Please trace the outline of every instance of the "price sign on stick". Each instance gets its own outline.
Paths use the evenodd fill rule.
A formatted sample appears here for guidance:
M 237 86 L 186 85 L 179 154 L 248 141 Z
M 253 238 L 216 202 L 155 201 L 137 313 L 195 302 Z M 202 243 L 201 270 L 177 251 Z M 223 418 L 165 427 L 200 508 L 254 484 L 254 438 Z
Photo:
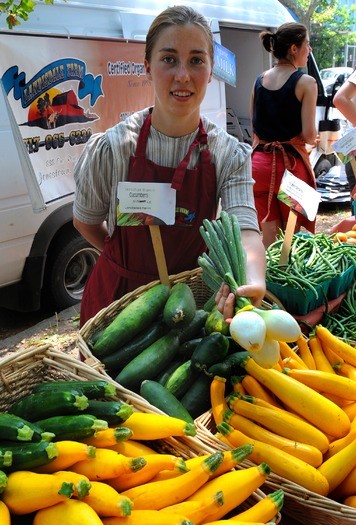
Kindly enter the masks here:
M 285 203 L 290 209 L 280 257 L 279 264 L 287 264 L 293 236 L 295 232 L 295 228 L 299 212 L 311 221 L 315 220 L 321 196 L 318 192 L 303 181 L 294 176 L 291 172 L 285 169 L 278 194 L 278 199 Z
M 173 225 L 175 222 L 176 191 L 167 183 L 121 182 L 118 185 L 117 225 L 122 226 L 149 226 L 155 256 L 160 280 L 164 284 L 169 285 L 169 280 L 165 256 L 161 236 L 160 225 Z

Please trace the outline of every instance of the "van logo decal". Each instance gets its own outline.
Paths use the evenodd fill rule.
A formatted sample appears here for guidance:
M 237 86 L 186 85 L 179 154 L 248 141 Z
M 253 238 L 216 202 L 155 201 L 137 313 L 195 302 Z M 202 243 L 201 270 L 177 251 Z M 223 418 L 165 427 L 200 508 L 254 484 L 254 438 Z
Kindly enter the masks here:
M 26 76 L 24 72 L 19 73 L 18 67 L 14 66 L 8 69 L 3 75 L 2 80 L 6 94 L 8 94 L 13 88 L 14 92 L 14 98 L 17 100 L 21 99 L 22 107 L 26 108 L 38 97 L 49 89 L 59 84 L 69 80 L 79 80 L 78 96 L 82 100 L 86 95 L 91 95 L 90 104 L 94 105 L 99 96 L 103 95 L 102 86 L 102 75 L 97 75 L 96 79 L 92 74 L 86 72 L 86 66 L 84 62 L 80 60 L 67 58 L 52 62 L 38 72 L 31 80 L 26 83 Z

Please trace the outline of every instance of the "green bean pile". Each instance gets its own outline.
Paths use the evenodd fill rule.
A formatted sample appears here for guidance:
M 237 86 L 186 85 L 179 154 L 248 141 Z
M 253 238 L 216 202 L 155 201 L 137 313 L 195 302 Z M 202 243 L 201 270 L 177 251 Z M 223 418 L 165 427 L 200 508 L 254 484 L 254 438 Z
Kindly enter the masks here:
M 326 313 L 323 317 L 322 322 L 323 326 L 327 327 L 331 332 L 337 336 L 342 338 L 347 341 L 356 340 L 356 280 L 354 280 L 351 286 L 347 291 L 345 299 L 342 301 L 338 311 L 330 314 Z
M 316 286 L 332 278 L 340 275 L 352 265 L 356 267 L 356 245 L 339 242 L 335 236 L 328 236 L 324 233 L 314 235 L 294 234 L 292 241 L 287 265 L 280 265 L 279 260 L 284 239 L 282 232 L 279 239 L 269 246 L 266 251 L 267 261 L 266 282 L 278 283 L 283 286 L 298 289 L 306 296 L 306 289 L 311 290 L 314 295 L 318 298 L 318 292 Z

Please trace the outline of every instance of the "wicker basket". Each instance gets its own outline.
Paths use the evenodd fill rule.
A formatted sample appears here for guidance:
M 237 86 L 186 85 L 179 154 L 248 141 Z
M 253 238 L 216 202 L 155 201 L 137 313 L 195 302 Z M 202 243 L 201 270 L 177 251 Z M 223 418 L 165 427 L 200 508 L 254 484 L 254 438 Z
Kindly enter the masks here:
M 113 321 L 120 311 L 146 291 L 160 282 L 158 279 L 138 288 L 119 299 L 113 302 L 107 307 L 99 311 L 95 316 L 88 320 L 80 330 L 78 336 L 78 346 L 81 354 L 88 365 L 98 369 L 102 368 L 102 364 L 92 353 L 88 345 L 88 342 L 92 336 L 109 325 Z M 212 296 L 212 292 L 202 280 L 201 275 L 202 271 L 200 267 L 196 269 L 169 276 L 171 286 L 179 282 L 183 282 L 189 285 L 192 290 L 196 303 L 198 309 L 202 308 L 208 299 Z
M 92 353 L 88 344 L 91 337 L 101 330 L 107 327 L 124 308 L 143 293 L 160 282 L 157 280 L 140 287 L 113 302 L 107 307 L 101 310 L 93 317 L 87 321 L 83 327 L 79 331 L 77 344 L 80 352 L 84 359 L 84 362 L 95 369 L 103 370 L 103 364 Z M 202 271 L 200 267 L 193 270 L 180 273 L 169 277 L 171 286 L 179 282 L 183 282 L 189 285 L 192 290 L 196 303 L 198 309 L 203 308 L 206 302 L 212 297 L 213 293 L 201 278 Z M 283 308 L 276 297 L 272 293 L 267 292 L 261 308 L 269 309 L 274 302 Z
M 303 524 L 322 525 L 350 525 L 356 523 L 356 509 L 342 504 L 328 498 L 312 492 L 293 482 L 287 480 L 271 472 L 262 488 L 264 492 L 269 493 L 282 488 L 284 492 L 284 502 L 282 513 L 291 518 Z M 195 420 L 197 431 L 197 437 L 211 450 L 228 450 L 230 447 L 214 436 L 216 429 L 211 410 L 210 410 Z M 250 461 L 246 460 L 240 464 L 240 468 L 247 468 L 254 464 Z
M 35 385 L 43 381 L 76 380 L 99 380 L 104 378 L 116 387 L 117 396 L 109 399 L 115 399 L 132 404 L 136 411 L 148 413 L 163 413 L 149 404 L 137 394 L 127 390 L 99 370 L 96 370 L 82 362 L 60 351 L 55 350 L 49 345 L 42 345 L 17 353 L 0 360 L 0 411 L 7 411 L 12 403 L 30 393 Z M 210 446 L 203 443 L 196 437 L 172 437 L 147 443 L 158 452 L 177 455 L 186 459 L 215 452 Z M 266 496 L 262 490 L 258 489 L 238 507 L 237 511 L 245 510 Z M 20 524 L 24 525 L 26 516 L 22 516 Z M 275 520 L 278 524 L 280 517 L 279 513 Z

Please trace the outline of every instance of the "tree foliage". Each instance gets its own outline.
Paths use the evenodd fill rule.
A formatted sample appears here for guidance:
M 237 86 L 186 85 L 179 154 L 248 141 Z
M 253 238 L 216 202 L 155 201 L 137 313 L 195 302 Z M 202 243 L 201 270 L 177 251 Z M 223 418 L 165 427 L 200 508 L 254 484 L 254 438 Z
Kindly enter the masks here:
M 0 2 L 0 15 L 5 13 L 6 17 L 6 22 L 9 29 L 12 29 L 13 27 L 21 24 L 21 21 L 25 21 L 29 19 L 29 14 L 33 12 L 37 2 L 30 0 L 23 0 L 17 1 L 13 0 L 9 0 L 4 2 Z M 38 0 L 46 4 L 53 4 L 55 0 Z
M 296 18 L 308 28 L 310 35 L 310 39 L 314 55 L 320 69 L 340 65 L 345 65 L 345 48 L 347 44 L 356 44 L 356 33 L 352 31 L 352 27 L 355 22 L 356 4 L 350 7 L 346 6 L 341 6 L 339 0 L 278 0 L 294 14 Z

